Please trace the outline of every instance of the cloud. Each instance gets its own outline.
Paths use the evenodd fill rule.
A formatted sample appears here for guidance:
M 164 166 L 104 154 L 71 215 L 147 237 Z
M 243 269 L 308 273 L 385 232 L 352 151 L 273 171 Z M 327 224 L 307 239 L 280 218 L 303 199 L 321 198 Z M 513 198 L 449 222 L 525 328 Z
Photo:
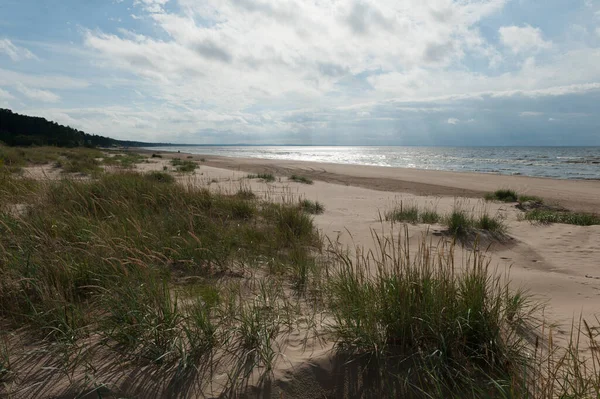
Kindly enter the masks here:
M 165 5 L 170 0 L 134 0 L 134 6 L 143 6 L 146 11 L 152 13 L 159 13 L 163 11 L 164 4 Z
M 460 123 L 460 120 L 456 118 L 449 118 L 447 121 L 448 124 L 455 125 Z
M 525 112 L 521 112 L 520 115 L 522 117 L 531 117 L 540 116 L 544 114 L 543 112 L 537 112 L 527 111 L 523 111 Z
M 5 54 L 14 61 L 20 61 L 28 59 L 36 59 L 35 55 L 25 48 L 19 47 L 13 44 L 10 40 L 5 38 L 6 39 L 0 39 L 0 52 Z
M 49 103 L 55 103 L 60 101 L 60 96 L 55 94 L 50 91 L 32 88 L 27 87 L 21 84 L 17 84 L 17 90 L 26 97 L 31 100 Z
M 15 98 L 8 92 L 0 88 L 0 100 L 7 100 Z
M 227 50 L 221 47 L 214 42 L 209 40 L 204 40 L 194 46 L 194 50 L 202 56 L 208 59 L 216 60 L 222 62 L 226 63 L 230 63 L 233 57 Z
M 552 47 L 552 42 L 543 40 L 542 32 L 539 28 L 535 28 L 528 25 L 523 26 L 525 27 L 511 26 L 504 26 L 499 29 L 500 39 L 504 46 L 512 50 L 513 53 L 518 53 L 533 52 Z

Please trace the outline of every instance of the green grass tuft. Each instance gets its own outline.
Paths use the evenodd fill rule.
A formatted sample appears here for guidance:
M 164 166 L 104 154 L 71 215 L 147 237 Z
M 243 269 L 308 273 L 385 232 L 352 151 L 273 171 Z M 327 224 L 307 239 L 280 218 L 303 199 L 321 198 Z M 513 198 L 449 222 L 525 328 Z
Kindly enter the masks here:
M 196 168 L 197 170 L 198 166 L 196 162 L 187 160 L 183 160 L 178 158 L 174 158 L 171 160 L 171 164 L 176 167 L 176 171 L 183 173 L 188 173 L 193 172 Z
M 569 224 L 583 226 L 600 225 L 600 215 L 596 214 L 580 212 L 574 212 L 550 210 L 539 209 L 535 209 L 525 213 L 524 219 L 534 222 L 538 222 L 544 224 L 556 223 Z
M 517 365 L 526 360 L 523 356 L 524 341 L 518 337 L 518 329 L 527 323 L 528 309 L 520 293 L 512 293 L 498 278 L 488 273 L 489 260 L 475 250 L 470 257 L 463 273 L 455 273 L 451 250 L 437 250 L 435 255 L 426 243 L 422 243 L 418 252 L 412 258 L 404 255 L 413 252 L 406 238 L 378 237 L 374 238 L 380 248 L 373 252 L 381 255 L 375 260 L 368 255 L 361 255 L 354 259 L 341 252 L 337 253 L 338 271 L 328 288 L 331 293 L 329 305 L 335 321 L 333 332 L 337 340 L 337 350 L 342 354 L 360 355 L 374 374 L 372 381 L 390 397 L 461 397 L 465 397 L 475 389 L 481 394 L 495 392 L 495 381 L 511 381 L 511 365 Z M 366 276 L 369 270 L 374 271 L 373 275 Z
M 508 189 L 501 189 L 496 191 L 493 193 L 489 193 L 485 195 L 485 199 L 489 201 L 513 202 L 518 202 L 518 196 L 516 191 Z
M 456 237 L 465 237 L 468 233 L 472 232 L 473 226 L 474 224 L 473 220 L 466 211 L 456 208 L 447 216 L 444 221 L 447 227 L 450 234 Z
M 170 174 L 164 172 L 154 171 L 146 174 L 145 177 L 151 181 L 160 183 L 164 183 L 171 184 L 175 182 L 175 178 Z
M 313 184 L 313 180 L 307 177 L 299 175 L 294 175 L 296 174 L 289 176 L 289 180 L 292 181 L 304 184 Z
M 247 178 L 250 179 L 260 179 L 266 182 L 274 182 L 276 179 L 274 175 L 269 173 L 260 173 L 258 174 L 251 174 L 247 175 Z
M 300 208 L 304 211 L 311 214 L 321 214 L 324 212 L 324 208 L 323 204 L 318 201 L 313 201 L 308 199 L 304 199 L 300 201 Z

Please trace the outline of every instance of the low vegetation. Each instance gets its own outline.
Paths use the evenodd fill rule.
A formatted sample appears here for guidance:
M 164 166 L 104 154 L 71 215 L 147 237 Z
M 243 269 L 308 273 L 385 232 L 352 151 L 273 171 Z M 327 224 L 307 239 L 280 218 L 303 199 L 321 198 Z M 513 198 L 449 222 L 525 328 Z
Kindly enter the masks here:
M 544 203 L 543 199 L 537 196 L 529 195 L 519 195 L 516 191 L 509 189 L 499 189 L 492 193 L 487 193 L 484 197 L 486 201 L 512 202 L 518 202 L 520 203 L 531 202 L 539 204 L 543 204 Z
M 172 158 L 171 163 L 175 168 L 177 172 L 184 173 L 189 173 L 193 172 L 198 168 L 198 164 L 196 162 L 187 160 L 183 160 L 178 158 Z
M 274 175 L 269 173 L 261 173 L 257 174 L 251 174 L 247 175 L 247 178 L 250 179 L 258 179 L 262 180 L 266 182 L 274 182 L 276 179 Z
M 373 363 L 375 371 L 371 389 L 381 392 L 387 397 L 465 397 L 493 397 L 515 378 L 519 378 L 519 370 L 527 361 L 523 354 L 524 343 L 517 331 L 528 324 L 530 311 L 525 297 L 519 292 L 512 293 L 498 278 L 489 275 L 489 261 L 481 253 L 473 252 L 463 273 L 455 273 L 452 248 L 438 248 L 436 252 L 444 255 L 436 256 L 424 241 L 413 258 L 405 255 L 411 252 L 408 240 L 399 235 L 398 240 L 374 235 L 378 247 L 376 251 L 353 259 L 341 252 L 337 253 L 339 267 L 329 286 L 332 312 L 335 320 L 333 331 L 337 338 L 337 350 L 366 357 L 365 363 Z M 376 271 L 373 277 L 366 275 L 370 269 Z
M 325 210 L 317 200 L 286 201 L 282 204 L 262 201 L 247 186 L 230 195 L 178 183 L 171 173 L 159 171 L 144 174 L 121 168 L 83 180 L 35 181 L 0 168 L 0 396 L 16 397 L 24 386 L 32 396 L 155 397 L 162 392 L 175 397 L 190 397 L 194 388 L 206 396 L 240 397 L 250 381 L 268 384 L 278 364 L 287 364 L 282 343 L 285 336 L 334 339 L 340 375 L 345 376 L 339 387 L 347 396 L 427 398 L 592 398 L 600 395 L 600 351 L 591 350 L 591 359 L 581 358 L 580 330 L 592 349 L 598 347 L 598 330 L 581 321 L 566 348 L 555 348 L 552 340 L 538 335 L 537 307 L 524 293 L 510 290 L 505 279 L 494 274 L 484 251 L 474 247 L 461 265 L 455 264 L 455 246 L 442 242 L 435 248 L 427 238 L 415 249 L 409 241 L 408 229 L 383 237 L 373 233 L 375 251 L 352 254 L 333 244 L 326 250 L 310 216 Z M 456 207 L 448 216 L 402 204 L 385 218 L 410 223 L 444 223 L 450 233 L 460 238 L 483 231 L 504 233 L 503 219 L 485 212 L 475 215 Z M 110 385 L 115 375 L 136 376 L 117 386 Z
M 492 216 L 488 212 L 484 211 L 477 215 L 473 215 L 462 209 L 456 207 L 451 213 L 444 218 L 444 223 L 451 235 L 460 239 L 475 235 L 481 231 L 485 231 L 497 236 L 501 236 L 505 234 L 506 230 L 506 225 L 499 215 Z
M 518 208 L 525 211 L 522 219 L 543 224 L 559 223 L 583 226 L 600 225 L 600 215 L 594 213 L 582 212 L 573 212 L 558 206 L 551 206 L 545 205 L 544 199 L 537 196 L 525 195 L 518 195 L 514 190 L 498 190 L 493 193 L 487 194 L 485 200 L 493 200 L 507 202 L 519 202 Z M 503 229 L 503 225 L 498 225 L 497 221 L 491 220 L 485 217 L 485 220 L 481 220 L 480 224 L 490 227 Z
M 312 214 L 321 214 L 323 213 L 325 209 L 323 204 L 318 201 L 314 201 L 307 199 L 302 199 L 299 204 L 301 209 L 306 212 Z
M 415 224 L 419 223 L 430 224 L 438 223 L 441 219 L 440 215 L 434 209 L 428 209 L 422 210 L 416 205 L 405 205 L 402 201 L 398 206 L 386 212 L 384 216 L 387 221 L 401 222 Z
M 491 216 L 488 212 L 484 211 L 477 215 L 473 215 L 465 210 L 457 207 L 449 214 L 444 216 L 439 214 L 434 210 L 429 208 L 422 210 L 416 205 L 405 205 L 402 201 L 400 205 L 386 212 L 384 216 L 386 221 L 400 222 L 414 224 L 422 223 L 425 224 L 432 224 L 441 223 L 445 225 L 449 234 L 458 238 L 464 238 L 472 235 L 476 235 L 478 231 L 486 231 L 496 235 L 501 235 L 505 233 L 506 229 L 506 225 L 499 215 Z
M 292 181 L 304 184 L 313 184 L 313 180 L 309 178 L 304 176 L 292 174 L 289 178 L 290 181 Z
M 69 374 L 92 361 L 99 348 L 112 354 L 113 367 L 120 368 L 124 359 L 139 365 L 150 363 L 159 369 L 175 367 L 183 371 L 209 365 L 216 352 L 227 354 L 228 364 L 238 365 L 240 373 L 251 361 L 257 368 L 272 365 L 276 338 L 299 312 L 285 299 L 281 278 L 298 288 L 304 287 L 312 275 L 308 265 L 314 264 L 313 252 L 319 250 L 320 240 L 310 218 L 295 206 L 257 203 L 235 195 L 213 194 L 206 190 L 176 184 L 172 176 L 162 172 L 145 173 L 119 172 L 101 175 L 97 180 L 45 182 L 33 188 L 12 184 L 24 180 L 8 175 L 0 193 L 0 314 L 1 321 L 16 330 L 28 331 L 27 345 L 46 362 L 43 367 Z M 231 280 L 221 281 L 224 275 L 244 275 L 247 268 L 268 270 L 274 277 L 253 284 L 263 285 L 262 294 L 252 301 L 253 294 Z M 25 205 L 23 212 L 16 214 L 5 207 L 15 201 Z M 290 316 L 273 318 L 273 312 L 285 311 Z M 76 360 L 57 365 L 63 355 Z M 184 293 L 197 292 L 197 296 L 182 298 Z M 18 356 L 30 356 L 20 351 Z
M 534 209 L 526 212 L 523 218 L 528 221 L 542 223 L 542 224 L 559 223 L 583 226 L 600 225 L 600 215 L 591 213 L 563 211 L 544 209 Z
M 499 189 L 493 193 L 489 193 L 485 195 L 485 199 L 489 201 L 513 202 L 517 202 L 518 198 L 516 191 L 508 189 Z
M 132 169 L 137 164 L 141 163 L 146 160 L 146 157 L 136 153 L 130 152 L 125 153 L 116 153 L 111 156 L 103 158 L 103 163 L 107 165 L 111 165 L 126 169 Z

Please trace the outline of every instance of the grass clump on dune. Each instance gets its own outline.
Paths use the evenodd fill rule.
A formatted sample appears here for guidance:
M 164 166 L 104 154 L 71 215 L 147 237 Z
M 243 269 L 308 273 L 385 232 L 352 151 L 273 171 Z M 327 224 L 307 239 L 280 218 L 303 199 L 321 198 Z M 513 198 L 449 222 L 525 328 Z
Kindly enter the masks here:
M 302 210 L 308 213 L 313 214 L 321 214 L 325 211 L 323 204 L 318 201 L 313 201 L 308 199 L 304 199 L 300 201 L 299 205 Z
M 331 300 L 330 307 L 335 320 L 333 328 L 339 352 L 364 356 L 376 376 L 372 383 L 389 397 L 464 397 L 473 395 L 473 388 L 481 394 L 491 394 L 500 390 L 496 382 L 510 383 L 516 368 L 525 361 L 522 352 L 523 342 L 516 332 L 527 323 L 528 311 L 521 293 L 512 293 L 499 279 L 488 273 L 489 261 L 479 253 L 473 251 L 463 272 L 459 273 L 454 270 L 453 248 L 438 248 L 435 256 L 425 242 L 412 257 L 407 254 L 411 253 L 406 233 L 395 238 L 374 237 L 378 247 L 375 252 L 352 258 L 341 252 L 336 253 L 340 270 L 333 278 L 329 287 Z M 367 270 L 375 270 L 374 275 L 367 275 Z
M 477 216 L 472 215 L 463 209 L 455 208 L 451 213 L 444 218 L 444 222 L 450 234 L 455 237 L 462 239 L 475 234 L 479 231 L 485 231 L 493 234 L 497 236 L 502 236 L 506 231 L 506 225 L 500 216 L 500 215 L 491 216 L 486 210 Z
M 420 210 L 417 205 L 405 205 L 402 201 L 400 205 L 385 213 L 385 219 L 388 221 L 401 222 L 415 224 L 419 223 L 432 224 L 438 223 L 441 219 L 440 215 L 435 210 L 431 209 Z
M 291 181 L 292 181 L 304 184 L 313 184 L 313 180 L 305 176 L 297 175 L 294 174 L 289 177 L 290 182 Z
M 496 191 L 493 193 L 489 193 L 484 196 L 486 201 L 514 202 L 524 203 L 527 202 L 532 202 L 538 204 L 543 204 L 544 200 L 540 197 L 532 195 L 519 195 L 515 190 L 507 189 L 501 189 Z
M 525 213 L 524 218 L 526 220 L 534 222 L 538 222 L 544 224 L 556 223 L 569 224 L 581 226 L 585 226 L 600 225 L 600 215 L 591 213 L 562 211 L 541 209 L 535 209 Z
M 258 179 L 262 180 L 266 182 L 274 182 L 276 179 L 274 175 L 269 173 L 261 173 L 257 174 L 251 174 L 247 175 L 247 178 L 250 179 Z
M 518 196 L 516 191 L 509 189 L 499 189 L 493 193 L 489 193 L 485 195 L 485 199 L 489 201 L 513 202 L 518 202 Z
M 171 164 L 175 167 L 176 171 L 180 172 L 181 173 L 189 173 L 194 171 L 198 168 L 198 164 L 196 162 L 187 160 L 183 160 L 178 158 L 174 158 L 171 160 Z

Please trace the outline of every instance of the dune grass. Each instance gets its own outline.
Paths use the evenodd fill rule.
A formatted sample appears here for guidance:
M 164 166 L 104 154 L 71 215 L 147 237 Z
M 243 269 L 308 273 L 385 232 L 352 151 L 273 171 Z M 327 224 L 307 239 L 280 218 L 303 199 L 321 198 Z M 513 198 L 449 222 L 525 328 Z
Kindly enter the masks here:
M 512 202 L 517 202 L 521 203 L 528 202 L 533 202 L 539 204 L 544 204 L 544 199 L 538 196 L 530 195 L 524 195 L 518 194 L 515 190 L 507 189 L 499 189 L 492 193 L 487 193 L 484 197 L 486 201 Z
M 405 205 L 402 201 L 399 205 L 390 210 L 386 211 L 384 215 L 386 221 L 401 222 L 415 224 L 420 223 L 429 224 L 433 224 L 437 223 L 441 220 L 441 216 L 433 209 L 427 208 L 422 210 L 416 205 Z
M 305 176 L 303 176 L 294 174 L 289 177 L 290 182 L 291 181 L 292 181 L 304 184 L 309 184 L 309 185 L 314 183 L 313 180 Z
M 600 225 L 600 215 L 591 213 L 562 211 L 541 209 L 535 209 L 525 213 L 523 219 L 533 222 L 537 222 L 543 224 L 559 223 L 576 225 L 581 226 L 585 226 Z
M 492 193 L 486 194 L 484 198 L 489 201 L 512 202 L 518 202 L 518 195 L 516 191 L 509 189 L 499 189 Z
M 529 310 L 526 299 L 520 292 L 512 293 L 500 279 L 489 274 L 489 260 L 476 251 L 471 254 L 463 272 L 456 272 L 453 257 L 453 247 L 438 248 L 435 257 L 425 241 L 414 256 L 409 256 L 409 243 L 406 234 L 395 237 L 381 237 L 375 234 L 376 251 L 353 259 L 338 251 L 339 271 L 332 279 L 329 287 L 332 313 L 335 319 L 333 330 L 337 340 L 338 351 L 367 357 L 376 369 L 376 389 L 381 389 L 390 397 L 427 397 L 421 394 L 433 395 L 428 397 L 462 397 L 476 388 L 482 395 L 495 393 L 498 381 L 510 383 L 515 370 L 526 361 L 522 353 L 524 343 L 517 331 L 528 323 Z M 374 275 L 367 275 L 367 270 L 375 270 Z
M 247 177 L 249 179 L 258 179 L 262 180 L 266 182 L 274 182 L 276 179 L 274 175 L 269 173 L 260 173 L 258 174 L 248 174 Z
M 190 173 L 194 171 L 199 167 L 197 163 L 193 161 L 178 159 L 180 158 L 172 158 L 171 163 L 175 168 L 177 172 L 184 173 Z
M 328 304 L 335 322 L 331 326 L 336 342 L 336 351 L 346 365 L 357 363 L 364 379 L 360 383 L 350 379 L 348 389 L 373 397 L 446 398 L 591 398 L 600 395 L 600 353 L 597 349 L 600 332 L 583 320 L 573 325 L 569 342 L 562 348 L 555 344 L 552 334 L 543 332 L 547 327 L 539 316 L 540 306 L 525 293 L 509 288 L 507 279 L 502 278 L 491 269 L 490 258 L 476 246 L 460 267 L 454 263 L 454 246 L 445 244 L 433 249 L 431 243 L 423 240 L 416 251 L 411 249 L 406 228 L 402 234 L 383 236 L 373 233 L 375 248 L 373 252 L 357 252 L 357 257 L 349 257 L 345 251 L 333 250 L 336 271 L 327 284 Z M 581 356 L 587 346 L 591 348 L 589 355 Z
M 124 153 L 116 153 L 111 157 L 105 157 L 102 162 L 107 165 L 111 165 L 118 166 L 125 169 L 132 169 L 136 164 L 140 163 L 146 159 L 146 157 L 136 153 L 130 152 Z M 152 154 L 152 157 L 155 158 L 157 154 Z
M 474 215 L 459 207 L 455 207 L 450 214 L 444 217 L 443 221 L 447 228 L 449 233 L 453 236 L 461 239 L 469 236 L 476 235 L 478 231 L 485 231 L 497 236 L 501 236 L 506 233 L 507 227 L 500 215 L 491 215 L 486 211 L 481 212 L 478 214 Z
M 0 145 L 0 163 L 6 168 L 13 172 L 19 172 L 23 167 L 30 166 L 51 164 L 62 169 L 66 173 L 99 174 L 102 170 L 100 166 L 105 155 L 102 151 L 96 149 L 86 148 L 35 147 L 9 147 Z
M 58 342 L 69 353 L 80 351 L 84 342 L 92 337 L 101 337 L 99 344 L 113 352 L 113 358 L 152 363 L 157 367 L 194 367 L 216 347 L 236 345 L 236 331 L 245 328 L 232 320 L 220 300 L 208 301 L 200 296 L 183 300 L 172 294 L 189 285 L 188 278 L 199 279 L 214 289 L 212 297 L 221 298 L 219 276 L 249 267 L 262 267 L 266 258 L 278 265 L 277 274 L 293 282 L 301 279 L 298 270 L 305 268 L 313 250 L 318 250 L 320 241 L 311 219 L 295 206 L 257 203 L 234 195 L 213 194 L 206 190 L 175 184 L 172 176 L 161 172 L 145 174 L 124 172 L 101 175 L 98 180 L 46 182 L 29 192 L 29 206 L 20 216 L 0 208 L 0 268 L 3 278 L 0 282 L 0 318 L 10 326 L 28 331 L 30 344 L 46 349 L 50 355 Z M 6 194 L 6 201 L 12 201 L 20 190 L 29 190 L 25 187 Z M 68 370 L 75 370 L 78 364 L 64 364 Z M 248 318 L 258 309 L 249 309 Z M 259 329 L 267 321 L 258 321 Z
M 102 377 L 100 370 L 128 373 L 133 365 L 150 371 L 141 384 L 150 385 L 173 380 L 175 388 L 187 385 L 189 378 L 210 386 L 212 373 L 226 377 L 226 390 L 219 395 L 236 398 L 253 372 L 271 374 L 279 361 L 285 362 L 279 340 L 283 334 L 297 334 L 298 326 L 315 323 L 306 309 L 324 314 L 336 345 L 336 353 L 376 375 L 373 379 L 350 378 L 348 384 L 366 384 L 360 390 L 376 397 L 460 398 L 464 397 L 551 398 L 597 397 L 600 390 L 598 351 L 592 351 L 592 363 L 581 357 L 578 329 L 567 347 L 547 350 L 524 340 L 520 333 L 534 331 L 530 324 L 534 306 L 522 292 L 514 292 L 490 270 L 489 260 L 476 247 L 462 266 L 454 265 L 454 246 L 434 247 L 425 239 L 416 251 L 410 248 L 407 233 L 389 237 L 374 236 L 377 250 L 350 257 L 344 249 L 330 248 L 327 260 L 316 256 L 323 244 L 308 211 L 296 202 L 277 204 L 260 201 L 243 188 L 238 193 L 227 195 L 177 183 L 171 174 L 160 172 L 143 174 L 127 171 L 103 174 L 86 182 L 69 180 L 38 182 L 0 170 L 0 317 L 4 331 L 0 333 L 0 395 L 22 381 L 15 364 L 41 364 L 48 376 L 68 375 L 70 393 L 93 393 Z M 483 230 L 502 232 L 502 220 L 483 212 L 475 217 L 457 208 L 448 217 L 438 218 L 457 234 Z M 592 348 L 597 347 L 598 331 L 583 322 L 579 325 Z M 23 341 L 11 346 L 2 333 L 20 334 Z M 426 211 L 417 212 L 420 221 L 428 218 Z M 13 210 L 15 203 L 24 206 L 20 213 Z
M 308 199 L 304 199 L 300 201 L 299 205 L 302 210 L 310 214 L 315 214 L 315 215 L 323 213 L 325 209 L 323 204 L 318 201 L 313 201 Z

